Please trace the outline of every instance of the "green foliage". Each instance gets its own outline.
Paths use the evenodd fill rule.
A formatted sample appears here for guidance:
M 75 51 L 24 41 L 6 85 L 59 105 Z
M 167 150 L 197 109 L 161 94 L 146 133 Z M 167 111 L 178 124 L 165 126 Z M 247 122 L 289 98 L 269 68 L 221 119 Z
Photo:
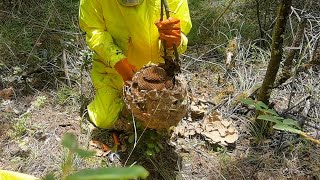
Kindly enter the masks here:
M 256 12 L 254 11 L 255 7 L 254 1 L 237 1 L 231 5 L 231 6 L 221 18 L 217 21 L 218 17 L 223 13 L 230 0 L 220 0 L 216 1 L 202 0 L 188 0 L 189 4 L 190 14 L 193 26 L 188 36 L 190 45 L 195 44 L 212 43 L 219 44 L 223 44 L 227 42 L 227 41 L 236 37 L 240 37 L 248 39 L 256 39 L 259 34 L 258 29 L 258 25 L 256 21 Z M 248 11 L 248 9 L 253 9 L 253 11 Z
M 301 134 L 302 132 L 298 123 L 295 121 L 291 119 L 286 119 L 282 117 L 279 116 L 274 110 L 270 109 L 269 109 L 267 105 L 260 101 L 255 101 L 251 99 L 245 99 L 241 101 L 243 103 L 250 106 L 254 106 L 256 110 L 262 113 L 264 115 L 259 115 L 257 118 L 257 119 L 266 121 L 274 123 L 273 128 L 277 130 L 285 131 L 297 134 Z
M 281 117 L 272 115 L 261 115 L 257 117 L 259 119 L 272 122 L 276 124 L 272 127 L 275 129 L 279 130 L 286 131 L 297 134 L 301 134 L 302 131 L 298 129 L 300 129 L 300 128 L 299 124 L 295 121 L 291 119 L 285 119 Z
M 26 113 L 21 116 L 21 117 L 16 119 L 17 122 L 13 125 L 13 130 L 11 130 L 9 131 L 9 135 L 12 139 L 16 139 L 21 137 L 27 133 L 27 127 L 26 122 L 28 121 L 30 114 L 31 113 L 27 112 Z
M 160 153 L 162 149 L 164 149 L 163 145 L 161 143 L 164 137 L 166 137 L 166 134 L 161 132 L 157 132 L 156 130 L 148 129 L 144 131 L 144 127 L 139 123 L 139 129 L 137 125 L 138 132 L 139 131 L 145 132 L 144 133 L 142 139 L 139 140 L 139 145 L 138 147 L 140 152 L 141 152 L 148 158 L 153 157 L 151 158 L 155 158 L 156 157 L 158 153 Z M 135 141 L 135 137 L 134 134 L 133 134 L 129 136 L 128 141 L 130 144 L 134 145 Z
M 78 29 L 78 12 L 79 0 L 72 0 L 68 1 L 62 0 L 54 0 L 50 1 L 42 0 L 30 0 L 26 1 L 18 0 L 12 0 L 1 2 L 0 7 L 1 14 L 0 21 L 0 62 L 7 67 L 0 67 L 0 71 L 6 76 L 12 75 L 12 67 L 19 66 L 25 74 L 30 71 L 42 69 L 42 74 L 36 78 L 44 83 L 37 81 L 33 81 L 38 83 L 29 85 L 35 89 L 43 88 L 40 85 L 49 86 L 57 82 L 52 80 L 64 75 L 61 70 L 61 55 L 62 49 L 67 49 L 69 53 L 75 54 L 79 49 L 80 46 L 78 42 L 74 43 L 72 48 L 66 47 L 66 42 L 76 39 L 77 41 L 81 41 L 82 39 Z M 27 75 L 30 79 L 39 74 Z M 6 81 L 2 83 L 7 83 Z
M 48 174 L 42 179 L 45 180 L 55 180 L 55 178 L 54 174 Z
M 154 130 L 149 129 L 145 131 L 143 137 L 139 142 L 139 151 L 143 153 L 143 155 L 147 157 L 148 158 L 155 158 L 159 152 L 160 153 L 164 148 L 162 144 L 161 145 L 162 140 L 165 135 L 161 133 Z M 130 144 L 134 144 L 134 134 L 130 136 L 129 135 L 128 141 Z
M 125 168 L 110 167 L 108 168 L 88 169 L 82 170 L 67 177 L 66 180 L 113 180 L 136 179 L 140 178 L 145 179 L 148 177 L 149 173 L 141 166 L 136 165 L 136 166 Z
M 61 143 L 64 147 L 69 149 L 71 151 L 75 151 L 78 147 L 78 145 L 77 140 L 75 135 L 70 133 L 68 133 L 64 135 L 62 139 Z
M 63 105 L 71 104 L 71 102 L 73 102 L 75 103 L 79 101 L 80 96 L 76 89 L 73 89 L 69 87 L 61 87 L 63 88 L 58 89 L 57 93 L 57 97 L 56 99 L 58 103 L 58 104 Z
M 127 168 L 113 167 L 93 169 L 84 169 L 70 175 L 69 175 L 72 169 L 72 164 L 73 155 L 76 154 L 83 158 L 94 156 L 95 152 L 81 149 L 78 147 L 78 143 L 75 135 L 68 133 L 63 136 L 61 143 L 64 147 L 68 149 L 69 152 L 67 156 L 66 161 L 62 166 L 63 170 L 62 180 L 97 180 L 101 179 L 105 180 L 114 179 L 135 179 L 139 178 L 146 179 L 149 174 L 149 172 L 140 166 L 134 166 Z M 47 177 L 50 178 L 52 179 L 52 175 Z
M 32 106 L 35 107 L 39 108 L 44 106 L 46 100 L 47 100 L 46 96 L 38 96 L 35 101 L 32 102 Z
M 89 66 L 92 62 L 93 51 L 86 49 L 84 49 L 79 52 L 80 54 L 80 58 L 83 63 L 81 67 L 81 70 L 89 70 Z
M 244 98 L 241 102 L 244 104 L 245 104 L 249 106 L 254 106 L 256 110 L 266 114 L 275 115 L 273 116 L 278 116 L 278 115 L 274 110 L 270 109 L 269 108 L 267 105 L 260 101 L 256 101 L 249 98 L 245 99 Z
M 151 132 L 147 133 L 149 138 L 146 141 L 146 148 L 145 155 L 149 157 L 155 157 L 157 153 L 159 153 L 162 148 L 163 150 L 163 147 L 161 143 L 160 144 L 162 135 L 154 131 L 149 131 Z

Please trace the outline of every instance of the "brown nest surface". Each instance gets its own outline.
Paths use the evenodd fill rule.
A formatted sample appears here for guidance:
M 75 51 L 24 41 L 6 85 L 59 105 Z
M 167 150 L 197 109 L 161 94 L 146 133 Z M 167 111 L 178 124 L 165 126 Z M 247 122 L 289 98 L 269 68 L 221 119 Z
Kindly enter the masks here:
M 187 90 L 187 83 L 182 75 L 170 76 L 171 73 L 163 68 L 156 65 L 150 65 L 143 68 L 135 74 L 130 85 L 125 85 L 124 92 L 124 96 L 127 107 L 129 109 L 133 112 L 134 117 L 146 127 L 163 131 L 173 126 L 176 126 L 185 115 L 188 107 Z

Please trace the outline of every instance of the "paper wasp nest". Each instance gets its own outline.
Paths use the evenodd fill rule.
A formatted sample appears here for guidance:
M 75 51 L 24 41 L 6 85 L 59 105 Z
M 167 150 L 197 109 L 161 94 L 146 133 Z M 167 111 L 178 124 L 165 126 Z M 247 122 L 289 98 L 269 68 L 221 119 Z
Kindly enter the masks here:
M 186 114 L 188 106 L 187 87 L 187 83 L 182 75 L 174 76 L 170 76 L 168 72 L 163 68 L 156 65 L 150 65 L 143 68 L 135 74 L 130 85 L 125 85 L 124 90 L 124 98 L 128 109 L 132 111 L 134 117 L 146 127 L 163 131 L 173 126 L 176 126 Z

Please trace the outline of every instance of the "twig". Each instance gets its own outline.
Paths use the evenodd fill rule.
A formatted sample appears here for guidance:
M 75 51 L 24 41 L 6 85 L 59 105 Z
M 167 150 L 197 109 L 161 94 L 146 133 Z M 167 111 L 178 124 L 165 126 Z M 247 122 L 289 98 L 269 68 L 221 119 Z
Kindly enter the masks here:
M 260 5 L 259 0 L 256 0 L 256 14 L 259 27 L 260 37 L 261 39 L 265 38 L 262 36 L 264 36 L 264 32 L 262 28 L 260 17 Z M 263 42 L 265 42 L 260 40 L 259 42 L 261 47 Z
M 310 99 L 307 99 L 303 110 L 302 113 L 302 115 L 307 117 L 308 114 L 310 109 Z M 304 119 L 300 122 L 301 126 L 302 128 L 305 123 L 305 119 Z
M 299 49 L 301 53 L 302 46 L 301 44 L 303 41 L 304 37 L 303 35 L 305 31 L 305 27 L 307 22 L 306 13 L 310 8 L 311 4 L 311 0 L 307 0 L 303 9 L 300 13 L 296 12 L 295 8 L 291 7 L 293 13 L 295 14 L 299 21 L 299 22 L 295 35 L 294 35 L 292 43 L 287 56 L 284 62 L 284 64 L 280 77 L 276 82 L 276 86 L 278 86 L 282 84 L 287 80 L 289 79 L 292 74 L 292 68 L 293 60 Z M 291 23 L 291 17 L 290 19 L 290 25 Z M 291 26 L 291 30 L 293 31 L 293 29 Z
M 212 24 L 211 27 L 215 27 L 214 26 L 220 19 L 227 11 L 229 9 L 230 9 L 231 6 L 235 0 L 230 0 L 227 6 L 224 10 L 217 18 Z
M 303 102 L 310 99 L 311 97 L 311 95 L 309 95 L 307 96 L 302 98 L 296 103 L 292 106 L 287 108 L 283 113 L 286 113 L 296 107 Z
M 316 39 L 315 43 L 314 44 L 313 50 L 310 62 L 313 62 L 311 61 L 315 60 L 316 54 L 317 54 L 317 50 L 319 45 L 320 36 L 319 35 Z
M 300 55 L 300 57 L 298 61 L 294 70 L 294 73 L 292 79 L 291 85 L 293 86 L 296 84 L 294 83 L 297 78 L 297 76 L 299 72 L 299 68 L 301 64 L 303 57 L 303 56 L 306 52 L 307 48 L 307 46 Z M 293 89 L 295 88 L 291 87 L 291 91 L 290 92 L 288 106 L 287 108 L 290 109 L 291 101 L 293 94 Z M 310 45 L 310 42 L 309 43 Z
M 64 68 L 64 72 L 67 80 L 68 86 L 71 87 L 71 83 L 70 78 L 68 71 L 67 61 L 66 52 L 66 51 L 63 47 L 62 56 L 63 64 Z

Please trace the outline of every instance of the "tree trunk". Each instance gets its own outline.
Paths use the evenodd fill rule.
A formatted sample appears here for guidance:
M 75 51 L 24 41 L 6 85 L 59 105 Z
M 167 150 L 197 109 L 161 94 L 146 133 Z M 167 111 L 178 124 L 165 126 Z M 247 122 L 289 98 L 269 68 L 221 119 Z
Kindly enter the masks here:
M 282 58 L 283 50 L 282 48 L 286 23 L 290 11 L 291 3 L 292 5 L 292 0 L 281 0 L 281 1 L 278 7 L 277 18 L 275 27 L 273 32 L 272 41 L 271 59 L 268 65 L 266 74 L 264 78 L 262 86 L 260 90 L 258 99 L 266 104 L 269 104 L 269 100 L 270 96 L 276 77 L 280 64 Z
M 285 59 L 283 68 L 280 76 L 276 83 L 276 87 L 282 84 L 283 83 L 292 76 L 292 70 L 293 60 L 297 53 L 299 49 L 296 47 L 300 46 L 304 36 L 304 31 L 307 21 L 307 20 L 305 17 L 306 14 L 310 8 L 312 4 L 312 0 L 306 0 L 305 3 L 304 7 L 300 15 L 301 19 L 298 25 L 297 30 L 292 43 L 291 47 L 293 47 L 293 49 L 290 49 L 288 53 L 287 58 Z

